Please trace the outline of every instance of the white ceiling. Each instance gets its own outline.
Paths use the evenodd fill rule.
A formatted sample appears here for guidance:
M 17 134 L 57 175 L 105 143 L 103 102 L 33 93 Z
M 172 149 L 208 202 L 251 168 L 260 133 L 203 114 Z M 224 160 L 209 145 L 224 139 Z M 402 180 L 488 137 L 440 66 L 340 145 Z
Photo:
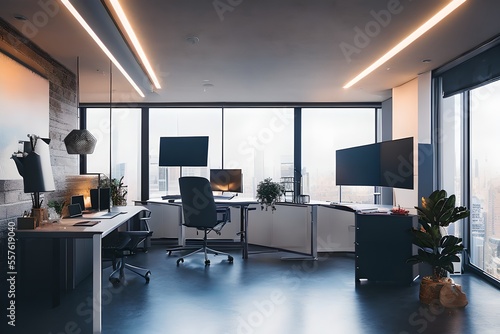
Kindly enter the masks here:
M 447 18 L 394 58 L 350 89 L 341 88 L 351 79 L 447 4 L 450 0 L 203 0 L 121 0 L 122 5 L 162 85 L 162 89 L 154 91 L 135 60 L 127 50 L 100 0 L 72 0 L 74 6 L 81 9 L 84 17 L 117 57 L 123 59 L 123 65 L 138 82 L 147 96 L 142 99 L 116 68 L 112 69 L 112 102 L 380 102 L 390 97 L 391 89 L 413 79 L 420 73 L 434 69 L 470 50 L 500 33 L 500 22 L 498 15 L 500 0 L 468 0 Z M 0 17 L 27 35 L 31 40 L 72 71 L 76 72 L 77 56 L 80 64 L 80 102 L 110 102 L 110 66 L 107 58 L 59 0 L 1 0 Z M 381 25 L 373 13 L 388 13 L 392 12 Z M 349 57 L 342 52 L 342 46 L 358 47 Z M 367 39 L 361 41 L 359 31 L 366 31 L 367 27 L 373 29 Z M 20 21 L 13 18 L 16 14 L 25 16 L 29 21 Z M 192 45 L 187 39 L 195 35 L 200 41 Z M 217 12 L 215 4 L 225 7 Z

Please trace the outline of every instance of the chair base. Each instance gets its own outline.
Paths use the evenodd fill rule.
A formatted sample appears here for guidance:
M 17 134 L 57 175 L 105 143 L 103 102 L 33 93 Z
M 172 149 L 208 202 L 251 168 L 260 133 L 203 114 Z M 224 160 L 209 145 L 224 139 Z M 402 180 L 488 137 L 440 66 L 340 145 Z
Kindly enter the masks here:
M 196 250 L 181 257 L 177 260 L 177 265 L 178 265 L 183 262 L 184 262 L 184 258 L 185 258 L 192 255 L 203 252 L 205 257 L 205 265 L 210 265 L 210 261 L 208 258 L 208 254 L 220 255 L 224 255 L 228 257 L 228 262 L 232 264 L 234 259 L 230 254 L 216 250 L 215 250 L 204 245 L 204 246 Z
M 126 263 L 123 258 L 117 260 L 113 266 L 114 270 L 109 276 L 109 280 L 113 285 L 117 285 L 125 278 L 124 269 L 127 269 L 144 278 L 147 284 L 150 280 L 151 271 L 149 269 L 136 266 Z

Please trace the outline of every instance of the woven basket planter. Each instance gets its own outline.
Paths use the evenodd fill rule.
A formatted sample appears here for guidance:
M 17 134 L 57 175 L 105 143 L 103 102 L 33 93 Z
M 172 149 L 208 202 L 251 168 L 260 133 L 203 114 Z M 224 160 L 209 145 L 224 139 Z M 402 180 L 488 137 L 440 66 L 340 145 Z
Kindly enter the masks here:
M 442 278 L 438 281 L 434 280 L 430 276 L 426 276 L 422 278 L 420 285 L 420 291 L 419 296 L 420 302 L 424 304 L 429 305 L 434 302 L 435 303 L 439 303 L 440 297 L 440 292 L 442 288 L 445 284 L 453 284 L 453 280 L 449 278 Z

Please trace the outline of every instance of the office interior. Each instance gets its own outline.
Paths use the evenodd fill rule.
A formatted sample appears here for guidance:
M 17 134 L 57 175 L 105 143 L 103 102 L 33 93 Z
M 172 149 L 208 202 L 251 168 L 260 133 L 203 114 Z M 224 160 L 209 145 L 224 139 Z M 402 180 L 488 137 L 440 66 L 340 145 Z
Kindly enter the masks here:
M 45 204 L 51 199 L 68 199 L 96 185 L 96 173 L 124 179 L 128 189 L 128 205 L 142 204 L 152 211 L 153 238 L 150 253 L 137 254 L 139 261 L 154 265 L 162 280 L 170 279 L 180 286 L 189 276 L 189 270 L 176 271 L 175 258 L 165 257 L 165 246 L 178 236 L 179 211 L 158 203 L 163 195 L 178 193 L 178 179 L 182 174 L 209 177 L 210 169 L 242 168 L 243 177 L 242 192 L 235 197 L 255 198 L 257 183 L 267 177 L 294 182 L 293 190 L 275 212 L 256 210 L 249 213 L 250 244 L 270 245 L 279 251 L 311 255 L 310 240 L 301 238 L 299 249 L 286 247 L 289 225 L 306 226 L 305 236 L 310 237 L 311 212 L 293 202 L 301 195 L 307 195 L 310 201 L 396 206 L 412 209 L 434 189 L 444 189 L 472 211 L 470 218 L 451 226 L 449 231 L 462 238 L 466 249 L 453 277 L 489 300 L 484 311 L 470 289 L 471 303 L 459 315 L 463 322 L 428 321 L 424 329 L 407 319 L 421 307 L 412 303 L 401 312 L 397 330 L 432 333 L 435 328 L 487 332 L 497 324 L 486 309 L 497 299 L 500 282 L 500 223 L 495 216 L 498 162 L 492 149 L 497 138 L 495 115 L 499 85 L 500 24 L 496 18 L 497 1 L 361 1 L 357 5 L 323 1 L 314 4 L 304 1 L 229 1 L 172 3 L 121 1 L 161 83 L 157 87 L 107 1 L 69 1 L 81 12 L 139 87 L 134 87 L 93 41 L 61 1 L 7 1 L 0 7 L 1 125 L 5 147 L 0 164 L 0 213 L 1 253 L 7 255 L 8 225 L 31 207 L 30 194 L 23 193 L 23 182 L 9 157 L 28 132 L 51 138 L 50 153 L 56 191 L 43 194 Z M 365 313 L 377 291 L 395 291 L 399 303 L 414 302 L 417 281 L 404 287 L 382 284 L 375 287 L 354 285 L 355 242 L 352 218 L 319 209 L 318 239 L 336 241 L 332 244 L 317 242 L 317 265 L 333 262 L 326 270 L 317 270 L 318 292 L 313 285 L 301 288 L 311 295 L 320 294 L 329 275 L 354 283 L 346 287 L 362 297 L 354 305 Z M 335 150 L 413 137 L 414 155 L 401 159 L 413 179 L 413 189 L 385 187 L 338 185 L 335 179 Z M 158 167 L 159 138 L 167 136 L 210 136 L 207 167 Z M 272 275 L 271 284 L 281 284 L 272 271 L 288 272 L 294 263 L 281 260 L 281 252 L 249 256 L 245 261 L 240 255 L 238 210 L 231 209 L 235 222 L 214 240 L 233 240 L 234 268 L 258 281 L 259 275 Z M 349 88 L 343 86 L 436 13 L 454 2 L 458 7 L 418 39 Z M 89 288 L 89 257 L 81 256 L 74 286 L 59 287 L 65 291 L 63 305 L 78 305 Z M 69 155 L 63 140 L 75 128 L 87 128 L 97 139 L 96 151 L 88 155 Z M 53 245 L 35 241 L 25 249 L 43 259 L 35 269 L 36 277 L 24 278 L 30 294 L 38 289 L 36 282 L 51 283 L 45 263 Z M 222 332 L 267 332 L 271 327 L 239 322 L 243 311 L 237 309 Z M 103 332 L 113 332 L 124 315 L 103 305 Z M 345 325 L 345 330 L 373 333 L 384 333 L 384 326 Z M 343 230 L 335 236 L 323 221 L 332 222 L 346 218 Z M 45 317 L 66 317 L 65 313 L 41 302 Z M 136 299 L 145 285 L 131 276 L 131 284 L 121 289 L 134 289 Z M 218 261 L 210 266 L 215 279 L 227 274 Z M 300 333 L 321 332 L 307 321 L 300 321 Z M 188 288 L 175 297 L 196 302 Z M 133 309 L 125 293 L 113 295 L 124 305 Z M 90 246 L 83 240 L 75 246 L 83 255 Z M 270 286 L 265 286 L 259 300 L 272 296 Z M 69 322 L 53 319 L 55 332 Z M 268 226 L 275 227 L 277 239 L 269 240 Z M 481 315 L 482 324 L 475 323 L 468 311 Z M 2 256 L 2 278 L 6 277 L 6 256 Z M 197 238 L 196 232 L 186 231 L 187 240 Z M 187 265 L 197 273 L 205 266 Z M 346 294 L 341 301 L 348 304 L 353 295 Z M 281 317 L 274 329 L 284 330 Z M 445 313 L 455 320 L 458 312 Z M 309 259 L 295 264 L 306 267 Z M 236 286 L 244 291 L 246 282 Z M 153 268 L 152 283 L 157 279 Z

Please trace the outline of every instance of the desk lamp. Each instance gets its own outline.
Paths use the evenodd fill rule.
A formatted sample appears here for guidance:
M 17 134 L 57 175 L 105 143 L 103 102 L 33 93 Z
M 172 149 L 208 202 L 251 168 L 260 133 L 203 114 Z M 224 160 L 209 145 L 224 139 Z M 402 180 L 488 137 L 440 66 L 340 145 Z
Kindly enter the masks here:
M 43 200 L 40 199 L 40 193 L 55 191 L 55 187 L 50 159 L 49 145 L 50 139 L 28 134 L 30 141 L 18 141 L 23 145 L 23 149 L 13 154 L 11 158 L 15 161 L 19 174 L 23 177 L 24 193 L 32 193 L 32 216 L 36 217 L 38 226 L 40 221 L 47 218 L 46 213 L 41 208 Z

